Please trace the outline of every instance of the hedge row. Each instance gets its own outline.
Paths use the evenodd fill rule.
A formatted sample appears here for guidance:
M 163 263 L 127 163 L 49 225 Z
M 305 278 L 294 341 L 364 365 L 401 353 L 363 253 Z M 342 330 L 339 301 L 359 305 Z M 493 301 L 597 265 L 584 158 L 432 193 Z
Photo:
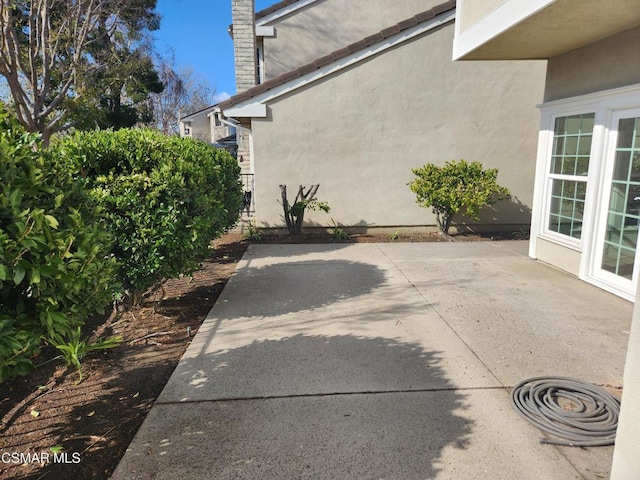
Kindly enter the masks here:
M 94 131 L 70 135 L 43 152 L 38 135 L 26 133 L 5 111 L 0 111 L 0 363 L 0 382 L 11 376 L 25 374 L 33 368 L 33 359 L 44 343 L 58 345 L 77 340 L 77 330 L 88 316 L 102 311 L 117 294 L 139 299 L 142 292 L 161 279 L 192 273 L 209 253 L 210 242 L 237 222 L 242 200 L 238 163 L 227 153 L 200 142 L 166 136 L 151 130 Z

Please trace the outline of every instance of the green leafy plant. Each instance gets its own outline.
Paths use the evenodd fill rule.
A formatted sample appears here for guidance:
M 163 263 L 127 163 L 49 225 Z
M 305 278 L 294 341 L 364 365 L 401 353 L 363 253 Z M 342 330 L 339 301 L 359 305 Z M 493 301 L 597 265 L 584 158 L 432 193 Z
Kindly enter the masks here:
M 293 203 L 289 202 L 287 196 L 287 189 L 286 185 L 280 185 L 283 210 L 286 223 L 288 230 L 291 235 L 301 235 L 305 212 L 309 210 L 315 211 L 320 210 L 328 213 L 330 210 L 328 203 L 319 201 L 315 197 L 320 184 L 311 185 L 305 194 L 305 187 L 300 185 Z
M 118 278 L 135 304 L 140 302 L 144 291 L 162 279 L 192 274 L 209 254 L 210 242 L 237 222 L 242 204 L 242 193 L 237 162 L 229 153 L 199 141 L 166 136 L 158 132 L 145 129 L 81 132 L 64 139 L 53 147 L 52 153 L 85 179 L 95 200 L 102 208 L 102 226 L 115 239 L 111 251 L 118 261 Z
M 348 233 L 341 227 L 337 224 L 333 218 L 331 220 L 333 224 L 333 228 L 330 229 L 330 233 L 333 238 L 340 241 L 345 241 L 350 239 L 350 237 Z
M 93 343 L 89 343 L 87 338 L 82 339 L 81 328 L 79 327 L 70 331 L 65 336 L 57 334 L 46 340 L 60 352 L 60 357 L 65 361 L 66 365 L 75 367 L 79 375 L 78 384 L 82 379 L 81 360 L 88 354 L 93 351 L 113 348 L 119 346 L 122 342 L 122 337 L 118 336 L 109 338 L 102 338 L 97 340 Z
M 511 197 L 508 189 L 498 185 L 497 180 L 498 169 L 484 169 L 480 162 L 468 162 L 461 160 L 447 162 L 442 167 L 431 164 L 426 164 L 422 167 L 411 169 L 416 177 L 409 185 L 416 195 L 418 204 L 424 207 L 431 207 L 436 219 L 441 233 L 447 235 L 454 216 L 459 212 L 476 221 L 481 208 Z
M 32 359 L 38 352 L 43 342 L 57 335 L 65 335 L 83 323 L 89 315 L 103 311 L 110 301 L 115 288 L 114 277 L 115 259 L 109 255 L 112 238 L 100 228 L 97 219 L 99 212 L 85 188 L 84 180 L 75 177 L 66 166 L 43 154 L 39 135 L 26 133 L 9 114 L 0 109 L 0 249 L 0 382 L 14 375 L 24 375 L 33 368 Z
M 399 236 L 399 232 L 397 231 L 395 231 L 395 232 L 389 235 L 388 238 L 389 240 L 394 241 L 398 240 Z
M 261 235 L 255 226 L 250 221 L 248 222 L 247 223 L 248 233 L 247 237 L 249 240 L 256 241 L 258 242 L 262 240 L 262 236 Z

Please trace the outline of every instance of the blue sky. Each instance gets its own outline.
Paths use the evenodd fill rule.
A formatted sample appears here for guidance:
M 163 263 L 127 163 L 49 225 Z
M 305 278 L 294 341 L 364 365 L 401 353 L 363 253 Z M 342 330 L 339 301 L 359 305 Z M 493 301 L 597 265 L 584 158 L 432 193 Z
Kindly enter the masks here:
M 223 97 L 235 93 L 233 54 L 233 43 L 226 29 L 231 22 L 231 0 L 158 0 L 156 11 L 162 15 L 161 30 L 154 32 L 156 49 L 161 55 L 173 50 L 177 67 L 191 67 L 196 75 L 206 81 L 216 89 L 216 94 Z M 273 4 L 278 0 L 255 0 L 257 12 Z

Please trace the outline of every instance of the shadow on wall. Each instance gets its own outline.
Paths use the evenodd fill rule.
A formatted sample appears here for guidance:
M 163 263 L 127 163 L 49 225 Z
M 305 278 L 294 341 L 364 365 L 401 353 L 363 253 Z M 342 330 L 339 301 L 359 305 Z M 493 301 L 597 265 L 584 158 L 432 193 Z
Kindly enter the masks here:
M 494 205 L 485 207 L 480 212 L 479 221 L 475 221 L 463 216 L 454 218 L 453 226 L 458 228 L 458 231 L 466 233 L 471 232 L 502 231 L 517 231 L 520 229 L 524 229 L 528 232 L 530 228 L 532 211 L 531 207 L 521 202 L 516 196 L 510 199 L 501 201 Z
M 176 391 L 165 390 L 149 417 L 156 419 L 154 429 L 140 429 L 137 446 L 130 447 L 130 457 L 135 463 L 122 465 L 122 472 L 145 472 L 140 478 L 178 478 L 187 464 L 192 478 L 390 478 L 417 479 L 434 478 L 441 469 L 440 460 L 444 447 L 467 449 L 473 422 L 461 416 L 466 408 L 465 398 L 446 377 L 441 367 L 439 352 L 424 350 L 420 345 L 383 338 L 368 338 L 353 336 L 298 335 L 276 340 L 257 341 L 240 347 L 185 360 L 176 372 L 180 385 Z M 179 410 L 173 403 L 189 391 L 203 401 L 191 402 Z M 188 450 L 175 445 L 192 445 Z

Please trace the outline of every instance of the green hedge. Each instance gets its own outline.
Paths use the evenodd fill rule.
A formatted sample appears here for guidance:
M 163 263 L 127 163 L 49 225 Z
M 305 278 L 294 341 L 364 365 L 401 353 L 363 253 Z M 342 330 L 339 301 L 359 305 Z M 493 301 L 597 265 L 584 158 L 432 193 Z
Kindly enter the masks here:
M 144 291 L 161 279 L 192 273 L 209 254 L 210 242 L 237 222 L 242 204 L 242 192 L 237 161 L 228 153 L 198 141 L 167 136 L 155 131 L 143 129 L 124 130 L 81 132 L 64 139 L 52 147 L 52 155 L 63 161 L 88 181 L 94 197 L 103 209 L 102 223 L 105 229 L 116 239 L 112 251 L 119 263 L 118 278 L 135 299 Z
M 66 339 L 92 314 L 99 312 L 112 300 L 115 259 L 109 255 L 111 237 L 95 221 L 96 212 L 82 180 L 74 177 L 68 169 L 51 157 L 42 155 L 39 136 L 25 132 L 4 110 L 0 110 L 0 359 L 0 382 L 13 375 L 25 374 L 33 368 L 32 359 L 44 341 Z

